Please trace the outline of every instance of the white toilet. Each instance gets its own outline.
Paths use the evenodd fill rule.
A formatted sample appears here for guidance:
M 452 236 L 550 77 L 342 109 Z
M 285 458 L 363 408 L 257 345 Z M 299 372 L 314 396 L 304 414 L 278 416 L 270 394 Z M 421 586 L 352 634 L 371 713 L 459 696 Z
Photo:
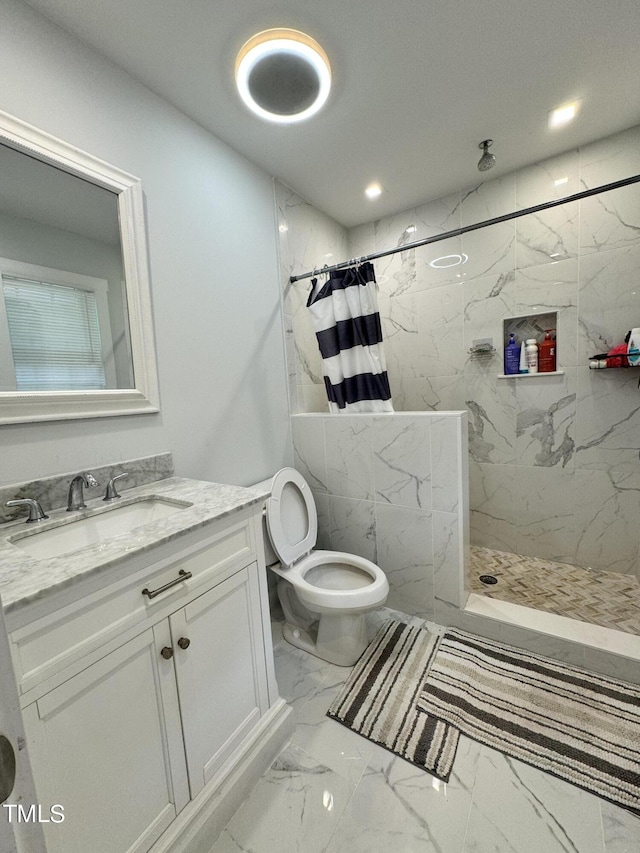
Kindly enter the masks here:
M 301 474 L 292 468 L 283 468 L 271 480 L 271 495 L 264 508 L 266 565 L 280 577 L 277 590 L 285 617 L 284 636 L 291 644 L 327 661 L 344 666 L 353 665 L 367 646 L 367 640 L 364 613 L 384 605 L 390 587 L 382 569 L 367 559 L 348 553 L 314 549 L 317 538 L 317 512 L 311 489 Z

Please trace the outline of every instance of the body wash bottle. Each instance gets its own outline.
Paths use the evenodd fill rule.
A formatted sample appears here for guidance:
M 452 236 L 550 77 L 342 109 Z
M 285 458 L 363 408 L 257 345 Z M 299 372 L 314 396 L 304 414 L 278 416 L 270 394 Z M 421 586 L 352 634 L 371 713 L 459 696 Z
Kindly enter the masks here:
M 519 359 L 520 349 L 515 341 L 515 336 L 511 332 L 509 342 L 505 348 L 504 369 L 505 375 L 511 375 L 519 373 Z

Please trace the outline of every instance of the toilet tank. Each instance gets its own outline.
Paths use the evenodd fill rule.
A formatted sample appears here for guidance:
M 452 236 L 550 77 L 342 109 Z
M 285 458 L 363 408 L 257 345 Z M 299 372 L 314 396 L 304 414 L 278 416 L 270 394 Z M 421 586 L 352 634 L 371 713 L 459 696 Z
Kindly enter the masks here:
M 267 567 L 279 563 L 279 559 L 272 547 L 267 528 L 266 520 L 266 516 L 263 510 L 262 520 L 264 545 L 265 561 Z
M 279 559 L 272 547 L 267 528 L 265 513 L 263 509 L 262 522 L 264 546 L 265 560 L 266 566 L 270 566 L 278 563 Z M 267 491 L 270 491 L 272 478 L 269 478 L 253 485 L 252 487 Z

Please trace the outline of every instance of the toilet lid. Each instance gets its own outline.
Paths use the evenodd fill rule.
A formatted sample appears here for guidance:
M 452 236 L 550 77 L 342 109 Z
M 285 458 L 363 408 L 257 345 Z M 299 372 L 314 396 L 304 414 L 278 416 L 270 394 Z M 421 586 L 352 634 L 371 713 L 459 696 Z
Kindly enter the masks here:
M 292 468 L 284 468 L 274 476 L 271 486 L 271 495 L 266 504 L 266 515 L 267 527 L 272 546 L 282 564 L 289 567 L 297 560 L 311 552 L 317 542 L 317 513 L 311 489 L 302 475 Z

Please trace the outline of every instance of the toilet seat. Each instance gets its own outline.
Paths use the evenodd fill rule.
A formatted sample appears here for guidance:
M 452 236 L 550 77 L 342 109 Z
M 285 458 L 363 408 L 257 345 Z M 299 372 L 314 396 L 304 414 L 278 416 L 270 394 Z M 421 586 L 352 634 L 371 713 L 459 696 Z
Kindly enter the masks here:
M 386 575 L 379 567 L 367 559 L 351 553 L 323 550 L 317 550 L 304 557 L 292 566 L 287 568 L 271 566 L 271 570 L 292 584 L 301 601 L 309 608 L 318 612 L 361 612 L 379 607 L 387 597 L 389 587 Z M 337 575 L 342 570 L 354 570 L 364 575 L 363 585 L 351 588 L 331 588 L 315 585 L 304 577 L 321 567 L 327 567 L 328 573 L 335 567 Z
M 291 468 L 283 468 L 275 474 L 271 486 L 271 495 L 266 504 L 266 517 L 267 527 L 272 546 L 281 563 L 289 568 L 298 560 L 312 551 L 317 541 L 318 518 L 314 500 L 308 484 L 299 472 Z

